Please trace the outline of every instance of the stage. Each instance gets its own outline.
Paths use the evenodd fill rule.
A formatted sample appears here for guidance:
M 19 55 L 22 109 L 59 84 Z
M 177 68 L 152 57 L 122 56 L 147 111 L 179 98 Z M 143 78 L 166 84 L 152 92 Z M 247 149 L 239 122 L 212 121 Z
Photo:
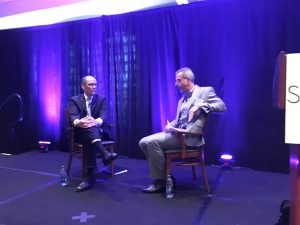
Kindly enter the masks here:
M 128 172 L 119 174 L 112 177 L 102 172 L 97 173 L 97 183 L 92 189 L 81 193 L 76 193 L 75 189 L 80 181 L 80 160 L 75 158 L 71 169 L 70 186 L 64 187 L 59 186 L 59 168 L 67 162 L 68 153 L 59 151 L 49 151 L 43 154 L 35 150 L 26 153 L 10 156 L 0 156 L 0 175 L 1 181 L 0 204 L 0 225 L 56 225 L 60 224 L 67 225 L 79 224 L 116 225 L 190 225 L 194 224 L 209 225 L 274 225 L 279 217 L 279 210 L 281 201 L 289 198 L 289 175 L 285 174 L 257 171 L 246 168 L 235 168 L 231 170 L 222 170 L 218 167 L 213 165 L 207 167 L 209 183 L 212 189 L 212 195 L 207 194 L 201 180 L 193 181 L 191 168 L 175 168 L 173 173 L 177 180 L 177 185 L 174 199 L 165 199 L 162 194 L 145 194 L 141 192 L 141 188 L 150 183 L 152 179 L 148 178 L 148 166 L 146 160 L 129 159 L 125 157 L 119 158 L 114 162 L 117 168 L 127 169 Z

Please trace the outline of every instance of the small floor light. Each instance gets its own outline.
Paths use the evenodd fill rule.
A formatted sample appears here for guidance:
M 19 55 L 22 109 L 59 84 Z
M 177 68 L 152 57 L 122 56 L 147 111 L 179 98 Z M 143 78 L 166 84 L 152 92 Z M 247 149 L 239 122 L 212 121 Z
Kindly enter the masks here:
M 229 154 L 222 154 L 219 159 L 220 162 L 222 163 L 221 168 L 224 169 L 232 169 L 232 165 L 234 161 L 233 158 L 233 156 Z
M 0 153 L 1 155 L 6 156 L 11 156 L 13 154 L 7 153 Z
M 50 141 L 40 141 L 38 142 L 39 146 L 41 152 L 48 152 L 49 148 L 49 147 L 51 143 Z

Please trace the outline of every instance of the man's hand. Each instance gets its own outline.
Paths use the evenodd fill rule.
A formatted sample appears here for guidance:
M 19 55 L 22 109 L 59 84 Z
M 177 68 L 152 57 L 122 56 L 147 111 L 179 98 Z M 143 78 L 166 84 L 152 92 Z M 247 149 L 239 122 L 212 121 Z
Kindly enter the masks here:
M 164 130 L 166 133 L 171 132 L 169 130 L 171 126 L 168 120 L 167 121 L 167 125 L 165 126 L 165 130 Z
M 83 118 L 82 118 L 78 121 L 80 122 L 76 124 L 77 127 L 84 128 L 89 128 L 97 125 L 99 123 L 92 117 L 88 116 Z
M 192 121 L 193 118 L 196 112 L 200 109 L 199 106 L 194 106 L 189 110 L 188 115 L 188 122 Z

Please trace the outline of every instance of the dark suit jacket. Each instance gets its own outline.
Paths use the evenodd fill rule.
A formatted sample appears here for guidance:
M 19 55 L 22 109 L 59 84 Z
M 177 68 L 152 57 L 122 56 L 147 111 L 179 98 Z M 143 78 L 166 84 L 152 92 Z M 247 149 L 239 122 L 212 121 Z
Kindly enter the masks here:
M 90 139 L 96 139 L 101 138 L 102 128 L 106 121 L 107 115 L 107 107 L 105 98 L 96 94 L 93 97 L 91 104 L 91 116 L 95 119 L 99 118 L 103 119 L 103 125 L 100 127 L 95 127 L 84 129 L 76 127 L 75 138 L 78 139 L 83 142 L 86 143 L 90 141 Z M 74 124 L 74 120 L 83 118 L 87 116 L 87 112 L 85 100 L 83 93 L 82 95 L 75 96 L 71 98 L 69 107 L 70 111 L 70 115 L 72 124 Z
M 83 118 L 87 116 L 87 112 L 85 100 L 83 93 L 82 95 L 75 96 L 71 98 L 70 105 L 70 114 L 72 123 L 73 123 L 75 119 L 79 119 Z M 91 114 L 94 119 L 101 118 L 105 121 L 107 117 L 107 108 L 105 98 L 96 94 L 93 97 L 91 104 Z

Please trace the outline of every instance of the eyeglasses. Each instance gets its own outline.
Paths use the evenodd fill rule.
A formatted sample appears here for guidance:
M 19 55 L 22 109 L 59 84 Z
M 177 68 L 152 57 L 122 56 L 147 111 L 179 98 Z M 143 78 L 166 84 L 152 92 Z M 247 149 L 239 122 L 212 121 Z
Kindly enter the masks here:
M 97 86 L 97 83 L 90 83 L 86 84 L 87 86 L 92 87 Z

